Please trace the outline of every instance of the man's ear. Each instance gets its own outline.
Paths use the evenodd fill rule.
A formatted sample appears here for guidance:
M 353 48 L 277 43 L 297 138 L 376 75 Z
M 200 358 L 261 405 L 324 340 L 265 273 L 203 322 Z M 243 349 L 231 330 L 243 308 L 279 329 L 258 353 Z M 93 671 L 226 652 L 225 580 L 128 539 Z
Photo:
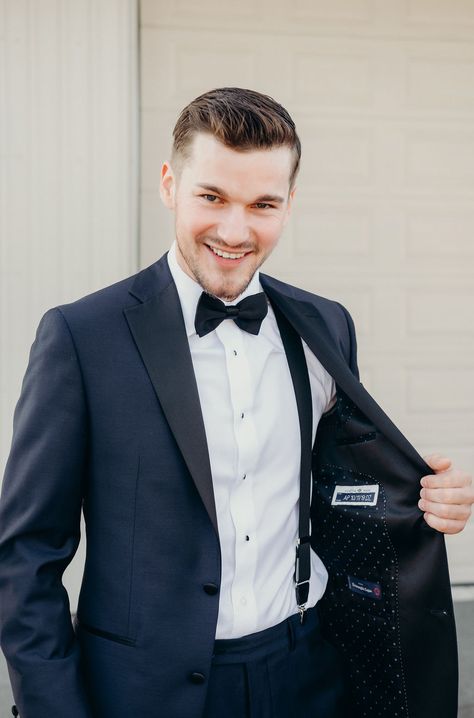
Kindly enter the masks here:
M 176 180 L 170 163 L 167 161 L 162 164 L 160 183 L 160 194 L 163 204 L 169 209 L 174 209 L 175 203 Z

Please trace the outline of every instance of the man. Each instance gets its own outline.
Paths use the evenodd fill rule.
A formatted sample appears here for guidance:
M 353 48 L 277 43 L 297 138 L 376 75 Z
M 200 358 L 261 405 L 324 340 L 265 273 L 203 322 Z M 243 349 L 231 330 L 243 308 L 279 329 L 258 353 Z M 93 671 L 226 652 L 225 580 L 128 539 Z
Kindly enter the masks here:
M 175 127 L 172 157 L 162 167 L 161 192 L 165 205 L 175 213 L 175 241 L 169 253 L 138 274 L 70 304 L 48 310 L 40 322 L 15 415 L 13 443 L 5 475 L 0 511 L 1 644 L 7 659 L 15 699 L 22 718 L 124 718 L 134 714 L 147 718 L 287 718 L 299 714 L 335 718 L 366 715 L 455 718 L 456 710 L 456 650 L 452 608 L 442 532 L 455 533 L 465 526 L 474 499 L 470 477 L 436 454 L 424 462 L 359 383 L 354 328 L 348 312 L 337 303 L 284 284 L 257 271 L 277 243 L 291 211 L 301 148 L 291 116 L 273 99 L 249 90 L 225 88 L 204 94 L 185 107 Z M 61 577 L 78 546 L 81 506 L 87 528 L 87 558 L 74 627 Z

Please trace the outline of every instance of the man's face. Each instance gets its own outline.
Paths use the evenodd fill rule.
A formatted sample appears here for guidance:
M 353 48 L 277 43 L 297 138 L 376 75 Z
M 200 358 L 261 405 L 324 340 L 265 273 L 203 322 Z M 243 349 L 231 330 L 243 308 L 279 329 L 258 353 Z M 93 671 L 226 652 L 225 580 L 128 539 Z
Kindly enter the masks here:
M 167 207 L 174 210 L 178 261 L 183 270 L 200 284 L 205 292 L 231 302 L 245 290 L 255 272 L 275 247 L 289 215 L 294 189 L 290 192 L 289 182 L 293 159 L 291 148 L 285 147 L 240 152 L 225 146 L 209 134 L 199 133 L 194 137 L 189 159 L 185 160 L 178 176 L 168 162 L 163 165 L 161 180 L 161 197 Z

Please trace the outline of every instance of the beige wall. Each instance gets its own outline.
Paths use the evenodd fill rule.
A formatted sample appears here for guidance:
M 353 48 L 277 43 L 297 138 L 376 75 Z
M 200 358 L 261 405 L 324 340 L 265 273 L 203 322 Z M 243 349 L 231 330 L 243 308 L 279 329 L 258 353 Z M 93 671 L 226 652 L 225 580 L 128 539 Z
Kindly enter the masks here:
M 1 288 L 0 340 L 2 349 L 0 370 L 1 392 L 1 462 L 5 461 L 11 437 L 11 419 L 35 329 L 43 312 L 51 306 L 71 300 L 129 274 L 136 268 L 138 239 L 136 202 L 138 129 L 136 63 L 136 12 L 134 0 L 102 0 L 99 4 L 81 0 L 0 0 L 0 250 Z
M 137 16 L 135 0 L 0 0 L 0 356 L 0 466 L 3 470 L 11 440 L 13 409 L 18 397 L 30 347 L 40 317 L 47 308 L 74 299 L 132 273 L 136 269 L 138 236 L 137 219 L 138 126 L 136 65 L 137 51 Z M 67 573 L 67 584 L 71 588 L 73 608 L 82 570 L 83 546 Z
M 168 248 L 173 234 L 170 218 L 161 206 L 158 193 L 160 162 L 168 156 L 171 130 L 179 110 L 196 95 L 214 86 L 241 85 L 267 92 L 283 103 L 294 116 L 303 141 L 303 161 L 294 216 L 279 248 L 265 268 L 281 278 L 343 302 L 353 314 L 358 331 L 362 380 L 422 454 L 437 450 L 447 453 L 459 464 L 474 472 L 474 87 L 474 4 L 469 0 L 409 0 L 391 3 L 384 0 L 293 0 L 243 0 L 239 2 L 141 0 L 141 119 L 142 141 L 141 196 L 141 266 L 149 264 Z M 454 581 L 474 581 L 474 522 L 462 536 L 448 539 Z
M 159 162 L 168 155 L 169 137 L 177 112 L 191 98 L 208 87 L 226 84 L 246 85 L 272 94 L 290 108 L 302 135 L 304 158 L 294 218 L 266 271 L 347 304 L 357 322 L 362 380 L 422 453 L 440 449 L 474 472 L 474 203 L 474 43 L 474 7 L 470 0 L 408 0 L 398 3 L 370 0 L 296 0 L 292 3 L 257 0 L 223 4 L 214 0 L 141 1 L 141 107 L 142 155 L 139 223 L 136 210 L 138 89 L 136 85 L 137 11 L 135 0 L 74 0 L 0 0 L 0 463 L 3 468 L 10 443 L 12 417 L 35 328 L 43 311 L 132 273 L 137 267 L 138 227 L 141 223 L 140 266 L 153 262 L 171 244 L 172 226 L 158 199 Z M 461 536 L 448 539 L 454 580 L 474 581 L 473 549 L 474 526 Z M 74 598 L 81 571 L 82 552 L 67 574 Z

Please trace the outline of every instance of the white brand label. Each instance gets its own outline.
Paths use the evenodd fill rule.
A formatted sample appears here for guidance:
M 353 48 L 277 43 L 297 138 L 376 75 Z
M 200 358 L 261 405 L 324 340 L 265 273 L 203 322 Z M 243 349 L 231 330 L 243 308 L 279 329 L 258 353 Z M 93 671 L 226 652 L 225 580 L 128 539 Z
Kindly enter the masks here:
M 379 489 L 379 484 L 374 485 L 342 486 L 336 486 L 333 495 L 331 505 L 343 505 L 352 506 L 356 505 L 365 506 L 374 506 L 377 504 Z

